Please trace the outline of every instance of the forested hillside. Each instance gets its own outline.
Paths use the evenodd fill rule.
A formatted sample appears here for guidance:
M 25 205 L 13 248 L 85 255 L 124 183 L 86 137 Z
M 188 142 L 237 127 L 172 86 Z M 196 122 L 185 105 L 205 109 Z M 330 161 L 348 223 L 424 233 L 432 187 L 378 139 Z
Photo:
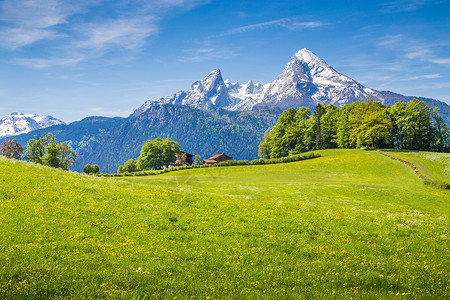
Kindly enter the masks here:
M 281 111 L 277 110 L 267 110 L 236 112 L 219 109 L 215 110 L 205 111 L 186 106 L 165 104 L 153 106 L 142 115 L 125 118 L 90 117 L 67 125 L 54 126 L 15 137 L 26 149 L 28 139 L 34 139 L 38 135 L 43 136 L 48 133 L 54 134 L 59 142 L 66 142 L 76 151 L 78 158 L 72 169 L 81 172 L 85 164 L 98 164 L 102 173 L 109 172 L 116 172 L 117 168 L 130 158 L 136 159 L 139 155 L 140 149 L 147 140 L 159 137 L 165 138 L 169 137 L 178 142 L 184 151 L 194 154 L 199 154 L 203 159 L 218 153 L 224 152 L 236 159 L 256 159 L 258 146 L 262 140 L 264 132 L 275 124 Z
M 298 109 L 290 108 L 282 113 L 276 125 L 270 131 L 266 132 L 265 137 L 259 148 L 259 155 L 268 158 L 277 158 L 313 150 L 337 148 L 380 147 L 386 148 L 448 152 L 450 151 L 450 133 L 449 128 L 441 116 L 438 108 L 431 109 L 423 102 L 416 99 L 407 103 L 399 102 L 392 106 L 369 100 L 351 103 L 340 108 L 334 105 L 319 104 L 312 115 L 310 108 L 302 107 Z

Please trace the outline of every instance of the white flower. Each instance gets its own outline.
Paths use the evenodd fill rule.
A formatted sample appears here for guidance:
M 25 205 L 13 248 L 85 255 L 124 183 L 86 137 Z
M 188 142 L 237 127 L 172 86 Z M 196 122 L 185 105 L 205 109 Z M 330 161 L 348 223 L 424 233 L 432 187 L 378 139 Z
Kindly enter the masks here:
M 7 261 L 10 259 L 7 257 L 6 260 Z
M 140 273 L 141 271 L 142 273 L 142 270 L 140 266 L 137 270 L 136 268 L 136 272 Z

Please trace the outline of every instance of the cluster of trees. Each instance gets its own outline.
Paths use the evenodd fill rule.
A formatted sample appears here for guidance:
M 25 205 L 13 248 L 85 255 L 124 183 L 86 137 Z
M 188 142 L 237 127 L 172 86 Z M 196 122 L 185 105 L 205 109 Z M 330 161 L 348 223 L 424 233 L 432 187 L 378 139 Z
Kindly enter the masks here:
M 119 166 L 117 173 L 132 172 L 140 170 L 159 170 L 166 166 L 174 165 L 177 158 L 176 155 L 182 153 L 182 149 L 178 143 L 169 138 L 164 139 L 160 138 L 157 138 L 153 140 L 148 140 L 143 146 L 141 150 L 140 155 L 136 161 L 129 159 L 123 166 Z
M 45 165 L 56 168 L 67 170 L 74 164 L 77 158 L 75 151 L 72 150 L 70 146 L 65 143 L 56 144 L 56 136 L 48 134 L 43 137 L 39 137 L 36 139 L 30 139 L 27 143 L 27 147 L 25 152 L 24 159 L 32 162 Z M 17 142 L 15 138 L 4 142 L 0 145 L 0 154 L 8 158 L 21 159 L 24 151 L 20 143 Z
M 92 165 L 88 164 L 86 164 L 83 169 L 83 173 L 88 174 L 98 174 L 100 170 L 98 165 L 96 164 Z
M 68 170 L 76 161 L 77 157 L 75 151 L 67 144 L 63 142 L 57 144 L 55 135 L 48 134 L 43 137 L 38 137 L 38 139 L 30 139 L 27 143 L 27 147 L 24 158 L 29 161 L 36 163 L 45 165 L 56 168 L 60 168 L 64 170 Z
M 370 99 L 365 101 L 351 103 L 340 108 L 334 105 L 318 104 L 313 114 L 309 108 L 303 107 L 298 109 L 290 108 L 282 113 L 276 125 L 269 131 L 265 133 L 264 139 L 259 146 L 259 156 L 266 158 L 277 158 L 309 151 L 330 148 L 383 147 L 388 148 L 450 152 L 450 130 L 440 115 L 438 108 L 431 109 L 422 101 L 415 99 L 407 103 L 399 102 L 392 106 L 388 106 Z

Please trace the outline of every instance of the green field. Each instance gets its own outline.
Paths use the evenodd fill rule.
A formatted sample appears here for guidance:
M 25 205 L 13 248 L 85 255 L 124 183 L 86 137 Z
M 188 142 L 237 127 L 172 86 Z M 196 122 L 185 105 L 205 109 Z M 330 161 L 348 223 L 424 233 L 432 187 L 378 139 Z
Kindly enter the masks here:
M 283 164 L 192 169 L 144 177 L 98 178 L 0 158 L 0 299 L 80 298 L 203 299 L 387 299 L 393 298 L 448 299 L 450 295 L 449 211 L 450 191 L 427 185 L 406 165 L 383 156 L 375 151 L 351 150 L 323 150 L 319 158 Z M 386 151 L 390 155 L 414 162 L 432 180 L 450 181 L 450 154 Z

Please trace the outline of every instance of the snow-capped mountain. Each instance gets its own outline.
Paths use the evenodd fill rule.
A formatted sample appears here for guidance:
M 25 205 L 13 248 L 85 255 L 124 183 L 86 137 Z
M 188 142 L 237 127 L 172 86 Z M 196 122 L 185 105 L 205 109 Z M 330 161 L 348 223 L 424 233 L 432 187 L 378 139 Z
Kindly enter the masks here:
M 245 85 L 238 82 L 232 83 L 228 80 L 223 80 L 220 70 L 214 70 L 203 79 L 194 83 L 188 92 L 181 91 L 168 97 L 153 101 L 149 100 L 134 112 L 135 116 L 140 114 L 155 104 L 173 104 L 186 105 L 206 110 L 210 109 L 219 108 L 235 111 L 241 111 L 270 108 L 286 109 L 290 107 L 297 107 L 305 106 L 314 109 L 316 105 L 321 103 L 334 104 L 340 107 L 351 102 L 360 101 L 369 98 L 390 105 L 399 101 L 410 101 L 412 97 L 385 91 L 380 92 L 366 87 L 351 78 L 340 73 L 335 70 L 323 60 L 307 49 L 302 49 L 293 56 L 277 79 L 264 85 L 258 83 L 254 84 L 250 79 Z M 446 120 L 450 120 L 450 108 L 446 103 L 431 99 L 416 97 L 432 106 L 437 106 L 441 108 L 441 112 Z
M 232 106 L 240 100 L 231 96 L 228 91 L 228 88 L 223 79 L 220 70 L 216 68 L 203 79 L 192 84 L 191 88 L 188 92 L 180 91 L 168 97 L 159 99 L 155 102 L 150 100 L 148 101 L 134 112 L 134 115 L 138 115 L 148 109 L 153 103 L 164 104 L 172 104 L 185 105 L 205 110 Z
M 283 108 L 304 106 L 313 108 L 320 103 L 333 104 L 340 106 L 356 101 L 371 98 L 375 100 L 383 101 L 380 93 L 372 89 L 366 88 L 354 80 L 336 71 L 324 61 L 307 49 L 302 49 L 293 56 L 283 71 L 276 80 L 270 83 L 260 100 L 249 105 L 243 104 L 241 108 L 248 109 L 252 109 L 256 107 L 276 107 Z
M 53 117 L 44 115 L 36 114 L 27 114 L 14 112 L 8 116 L 0 119 L 0 138 L 3 137 L 17 135 L 44 128 L 49 127 L 55 125 L 66 124 L 60 120 Z
M 249 101 L 263 92 L 263 86 L 259 83 L 254 84 L 251 80 L 245 84 L 240 84 L 239 82 L 231 83 L 228 80 L 224 81 L 220 70 L 216 68 L 203 79 L 192 84 L 191 88 L 188 92 L 180 91 L 170 96 L 154 101 L 150 100 L 146 102 L 133 113 L 133 115 L 138 115 L 145 111 L 154 104 L 170 104 L 185 105 L 205 110 L 217 108 L 226 108 L 230 110 L 240 110 L 237 108 L 233 108 L 239 103 L 246 99 Z

